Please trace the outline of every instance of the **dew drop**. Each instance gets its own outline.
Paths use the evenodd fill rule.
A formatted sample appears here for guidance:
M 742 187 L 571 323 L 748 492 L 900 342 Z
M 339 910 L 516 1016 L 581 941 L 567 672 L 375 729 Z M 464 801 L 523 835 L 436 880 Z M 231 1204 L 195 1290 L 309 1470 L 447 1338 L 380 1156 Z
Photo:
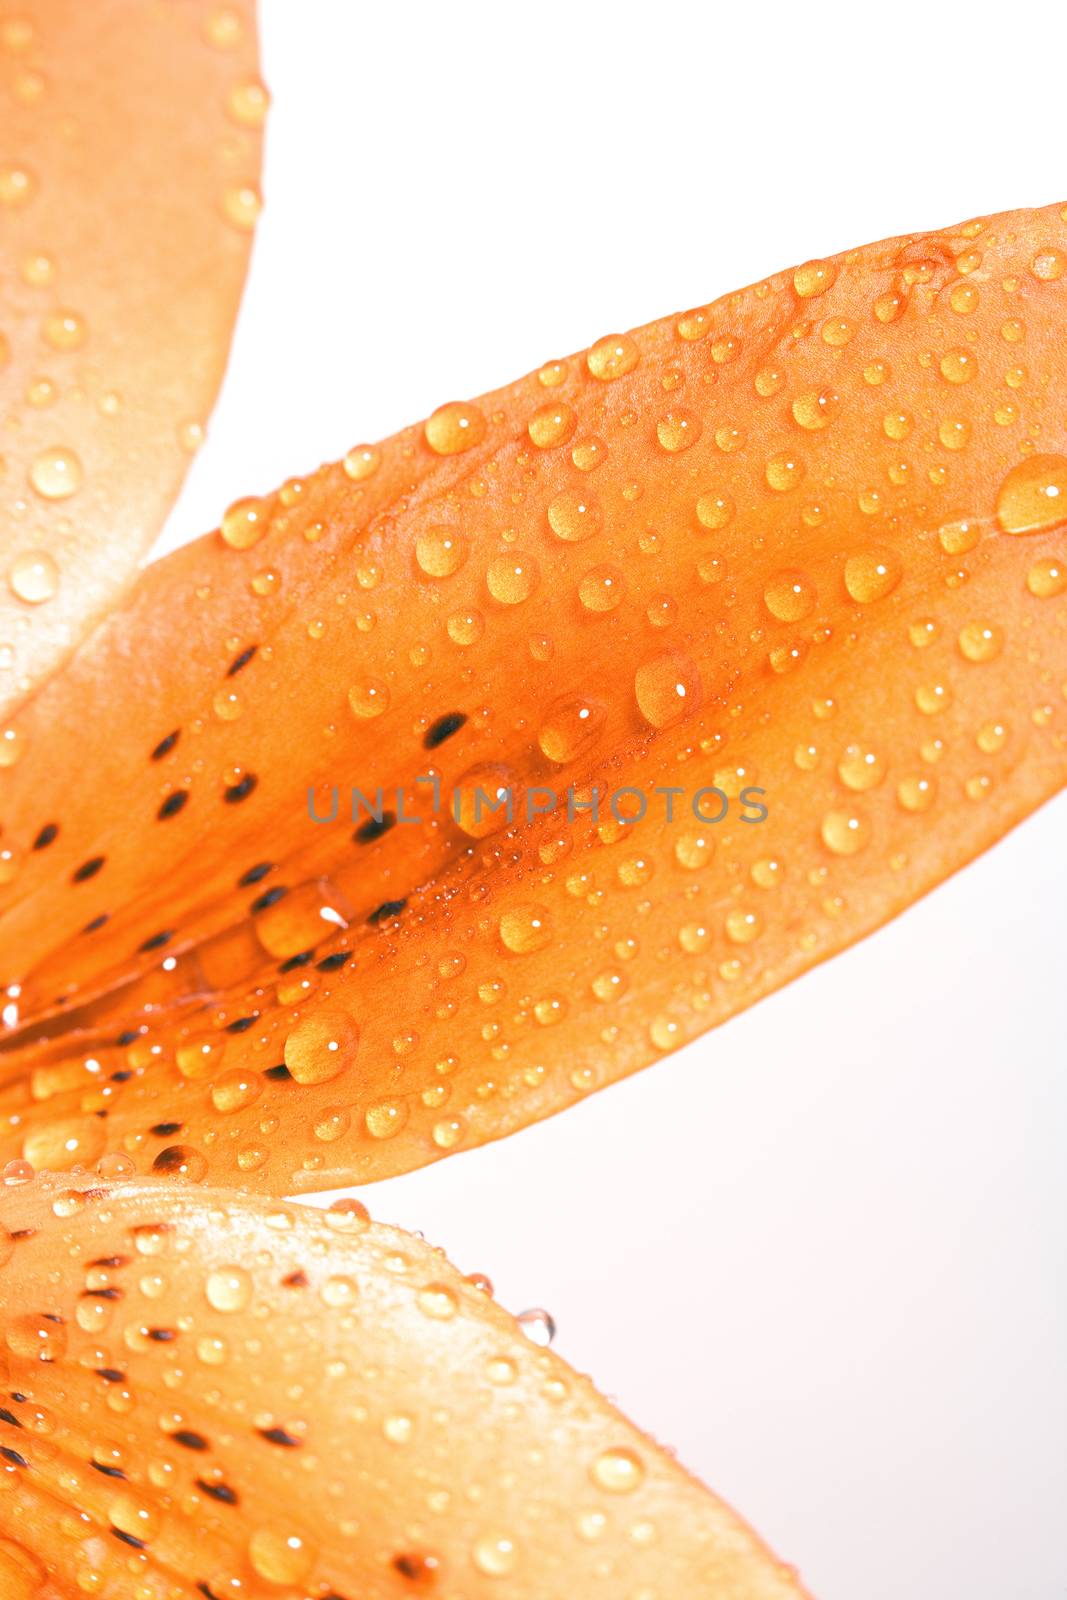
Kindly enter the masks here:
M 40 604 L 52 598 L 58 592 L 59 572 L 56 563 L 49 553 L 39 550 L 30 550 L 16 556 L 9 571 L 8 580 L 11 590 L 16 597 L 30 604 Z
M 547 509 L 548 521 L 553 533 L 563 541 L 572 543 L 581 542 L 593 536 L 600 530 L 602 519 L 599 505 L 593 496 L 576 491 L 567 490 L 554 497 Z
M 580 602 L 587 611 L 596 614 L 602 614 L 614 610 L 625 595 L 625 577 L 619 568 L 609 565 L 602 565 L 590 569 L 579 582 L 578 593 Z
M 538 732 L 538 745 L 548 760 L 561 765 L 575 760 L 595 743 L 601 731 L 606 715 L 606 707 L 584 696 L 565 696 L 556 700 L 548 710 Z
M 635 673 L 634 690 L 639 711 L 648 723 L 656 729 L 663 729 L 678 723 L 695 713 L 701 705 L 702 690 L 699 672 L 694 662 L 681 652 L 666 652 L 642 664 Z
M 631 372 L 638 365 L 639 351 L 634 340 L 627 335 L 609 335 L 597 341 L 587 352 L 587 367 L 593 377 L 604 382 L 615 380 Z
M 1038 454 L 1018 463 L 1005 477 L 998 494 L 996 513 L 1001 528 L 1006 534 L 1023 535 L 1048 531 L 1067 522 L 1067 458 L 1060 455 Z
M 354 1021 L 344 1013 L 326 1010 L 301 1019 L 289 1032 L 284 1045 L 284 1061 L 292 1077 L 300 1084 L 315 1084 L 335 1079 L 352 1063 L 358 1046 L 359 1030 Z
M 827 848 L 835 855 L 851 856 L 863 849 L 870 840 L 870 824 L 866 819 L 851 811 L 836 809 L 825 814 L 821 827 L 821 836 Z
M 269 523 L 269 501 L 258 497 L 244 497 L 231 504 L 224 514 L 221 523 L 220 532 L 224 542 L 234 549 L 246 549 L 258 543 L 267 531 Z
M 852 599 L 863 604 L 873 603 L 884 598 L 896 588 L 903 574 L 903 563 L 896 551 L 883 547 L 879 547 L 858 552 L 847 559 L 844 571 L 845 586 Z
M 477 406 L 466 402 L 454 401 L 439 407 L 425 423 L 424 431 L 426 442 L 436 454 L 446 456 L 462 453 L 477 446 L 484 439 L 487 429 L 486 417 Z
M 361 720 L 371 720 L 383 714 L 389 707 L 391 696 L 388 685 L 379 679 L 365 676 L 349 688 L 347 698 L 352 713 Z
M 781 571 L 769 579 L 764 591 L 764 601 L 770 614 L 780 621 L 795 622 L 809 615 L 815 605 L 816 595 L 815 587 L 804 573 L 797 571 Z
M 533 903 L 524 903 L 515 906 L 504 912 L 499 921 L 500 938 L 506 948 L 516 954 L 529 954 L 545 948 L 552 939 L 552 924 L 548 912 L 542 907 Z
M 540 449 L 552 449 L 568 441 L 574 433 L 577 423 L 577 416 L 572 407 L 560 401 L 540 407 L 531 417 L 528 424 L 528 434 L 533 444 Z
M 243 1312 L 248 1306 L 253 1296 L 253 1285 L 251 1277 L 244 1268 L 233 1264 L 210 1273 L 205 1283 L 205 1297 L 212 1308 L 221 1313 L 228 1314 Z
M 438 579 L 450 577 L 464 565 L 469 553 L 469 543 L 463 535 L 448 527 L 438 527 L 429 529 L 417 539 L 415 550 L 417 565 L 426 576 Z
M 620 1447 L 606 1450 L 597 1457 L 591 1468 L 591 1476 L 594 1483 L 604 1491 L 615 1494 L 626 1494 L 634 1491 L 644 1482 L 645 1468 L 639 1456 L 628 1448 Z
M 539 569 L 535 560 L 529 556 L 500 555 L 490 562 L 486 572 L 486 586 L 493 599 L 504 605 L 516 605 L 525 601 L 535 590 L 539 581 Z
M 43 498 L 50 500 L 61 500 L 73 496 L 82 485 L 84 473 L 80 458 L 72 451 L 64 447 L 56 446 L 41 451 L 34 457 L 29 470 L 30 481 L 35 491 Z

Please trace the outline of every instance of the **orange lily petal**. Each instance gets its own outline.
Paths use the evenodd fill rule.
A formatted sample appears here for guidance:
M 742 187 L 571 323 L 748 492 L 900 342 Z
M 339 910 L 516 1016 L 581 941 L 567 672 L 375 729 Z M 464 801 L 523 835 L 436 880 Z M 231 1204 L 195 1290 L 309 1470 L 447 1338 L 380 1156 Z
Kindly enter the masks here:
M 0 596 L 0 715 L 26 696 L 91 628 L 131 578 L 175 497 L 216 395 L 243 281 L 259 198 L 260 134 L 267 94 L 257 78 L 254 0 L 221 7 L 197 4 L 131 6 L 111 0 L 45 0 L 26 18 L 0 21 L 0 178 L 5 306 L 0 325 L 0 366 L 10 399 L 0 490 L 4 526 Z M 0 764 L 9 765 L 21 752 L 19 736 L 9 729 L 0 745 Z
M 368 1221 L 354 1202 L 326 1213 L 288 1204 L 271 1210 L 227 1193 L 189 1192 L 162 1183 L 41 1179 L 1 1191 L 0 1450 L 7 1486 L 0 1498 L 0 1585 L 7 1600 L 80 1594 L 165 1600 L 292 1595 L 369 1600 L 433 1593 L 538 1600 L 561 1594 L 716 1595 L 728 1600 L 782 1600 L 803 1595 L 800 1585 L 739 1519 L 551 1352 L 531 1345 L 512 1318 L 422 1240 Z
M 235 581 L 236 551 L 205 546 L 147 582 L 139 598 L 34 707 L 55 776 L 29 762 L 9 814 L 31 839 L 54 792 L 59 836 L 27 863 L 0 926 L 9 963 L 41 961 L 32 989 L 39 1016 L 64 984 L 81 999 L 155 962 L 140 984 L 25 1036 L 4 1066 L 9 1154 L 56 1166 L 124 1149 L 141 1165 L 283 1191 L 379 1178 L 514 1130 L 674 1048 L 874 929 L 991 843 L 1067 779 L 1063 559 L 1067 382 L 1059 336 L 1067 291 L 1067 230 L 1061 208 L 1005 215 L 808 264 L 702 310 L 605 341 L 477 405 L 442 409 L 425 426 L 230 517 L 237 544 L 273 516 L 276 528 Z M 412 784 L 432 761 L 444 790 L 508 783 L 519 797 L 515 826 L 493 833 L 446 816 L 369 841 L 307 822 L 305 786 Z M 145 737 L 143 681 L 94 737 L 89 779 L 77 794 L 92 694 L 146 628 L 148 609 L 196 576 L 220 575 L 218 617 L 206 595 L 197 664 L 150 663 L 166 712 Z M 601 813 L 523 818 L 523 797 L 534 784 L 601 792 Z M 58 954 L 44 946 L 107 912 L 127 944 L 94 966 L 91 933 Z M 255 580 L 285 563 L 276 621 Z M 152 939 L 182 927 L 214 936 L 190 951 Z M 351 926 L 317 944 L 324 908 Z M 159 949 L 179 952 L 172 971 L 159 971 Z M 442 741 L 440 717 L 468 717 Z

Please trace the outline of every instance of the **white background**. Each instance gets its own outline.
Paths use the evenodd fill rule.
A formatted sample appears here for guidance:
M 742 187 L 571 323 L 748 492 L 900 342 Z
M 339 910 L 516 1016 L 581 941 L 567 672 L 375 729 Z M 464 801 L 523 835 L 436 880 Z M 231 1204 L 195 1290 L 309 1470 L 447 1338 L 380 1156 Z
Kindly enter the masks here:
M 1067 1310 L 1064 1299 L 1064 983 L 1067 798 L 1061 798 L 986 857 L 867 943 L 654 1069 L 513 1140 L 363 1192 L 375 1215 L 423 1230 L 466 1270 L 486 1270 L 506 1305 L 547 1304 L 559 1320 L 557 1348 L 743 1512 L 827 1600 L 1052 1600 L 1067 1592 Z M 1055 9 L 930 7 L 704 7 L 553 5 L 373 6 L 341 0 L 263 0 L 264 67 L 275 97 L 266 171 L 267 204 L 224 397 L 165 542 L 213 527 L 226 503 L 417 419 L 445 399 L 476 394 L 603 334 L 706 300 L 787 264 L 891 234 L 1064 198 L 1062 38 L 1053 38 Z

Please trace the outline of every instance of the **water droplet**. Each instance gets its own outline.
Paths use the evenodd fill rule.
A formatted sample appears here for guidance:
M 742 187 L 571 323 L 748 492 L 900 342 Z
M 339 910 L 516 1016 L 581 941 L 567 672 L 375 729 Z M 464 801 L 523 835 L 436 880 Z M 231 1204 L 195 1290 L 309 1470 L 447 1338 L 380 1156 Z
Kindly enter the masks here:
M 556 700 L 549 709 L 538 732 L 538 744 L 543 754 L 550 760 L 560 765 L 573 761 L 593 745 L 601 732 L 606 714 L 606 707 L 583 696 L 565 696 Z
M 381 461 L 381 452 L 376 446 L 363 444 L 354 447 L 348 451 L 343 460 L 343 467 L 347 476 L 354 481 L 361 482 L 371 477 L 379 468 Z
M 617 379 L 631 372 L 639 362 L 639 350 L 633 338 L 625 335 L 608 335 L 594 343 L 587 353 L 587 367 L 593 377 L 605 382 Z
M 16 556 L 9 571 L 8 580 L 10 588 L 16 597 L 30 604 L 40 604 L 52 598 L 58 590 L 59 576 L 58 568 L 53 558 L 46 551 L 30 550 Z
M 447 456 L 464 452 L 481 444 L 487 430 L 486 418 L 477 406 L 466 402 L 454 401 L 439 407 L 425 423 L 424 432 L 427 443 L 436 454 Z
M 406 1126 L 409 1116 L 408 1106 L 405 1101 L 389 1100 L 370 1105 L 366 1110 L 364 1120 L 367 1131 L 374 1139 L 386 1140 L 395 1136 Z
M 634 691 L 638 707 L 645 720 L 656 729 L 667 728 L 694 714 L 700 707 L 702 696 L 700 675 L 694 662 L 681 652 L 666 652 L 647 661 L 638 668 L 634 680 Z
M 478 610 L 466 610 L 451 614 L 446 621 L 446 631 L 450 640 L 457 646 L 465 648 L 474 644 L 482 637 L 485 627 L 485 619 Z
M 578 591 L 580 601 L 587 611 L 599 614 L 614 610 L 625 595 L 625 578 L 620 569 L 610 565 L 604 565 L 590 569 L 579 582 Z
M 941 711 L 951 704 L 952 697 L 950 689 L 945 685 L 937 683 L 921 685 L 915 692 L 915 702 L 918 708 L 923 714 L 932 715 Z
M 793 285 L 796 293 L 803 299 L 816 297 L 826 292 L 832 285 L 836 277 L 836 268 L 833 262 L 818 260 L 811 260 L 796 268 L 793 275 Z
M 541 407 L 533 413 L 528 424 L 528 434 L 533 444 L 540 449 L 551 449 L 568 441 L 574 433 L 577 423 L 577 416 L 574 409 L 560 400 Z
M 469 543 L 463 535 L 448 527 L 437 527 L 428 530 L 418 538 L 415 548 L 416 560 L 420 569 L 428 576 L 439 579 L 451 576 L 465 563 L 469 552 Z
M 665 451 L 672 454 L 681 453 L 696 443 L 702 433 L 702 425 L 699 418 L 692 413 L 684 410 L 672 410 L 659 420 L 656 429 L 658 442 Z
M 388 685 L 376 678 L 366 676 L 348 689 L 348 701 L 353 714 L 360 719 L 373 719 L 383 714 L 389 707 L 391 696 Z
M 999 490 L 996 512 L 1001 529 L 1007 534 L 1022 535 L 1048 531 L 1067 522 L 1067 458 L 1060 455 L 1038 454 L 1021 461 L 1007 474 Z
M 1002 629 L 994 623 L 986 621 L 973 621 L 962 628 L 958 636 L 959 649 L 967 660 L 978 663 L 983 663 L 993 659 L 1002 652 L 1004 641 L 1004 634 Z
M 709 492 L 699 498 L 696 504 L 696 512 L 698 520 L 704 528 L 714 531 L 720 530 L 730 522 L 735 510 L 733 501 L 726 495 L 715 492 Z
M 1059 279 L 1067 269 L 1067 255 L 1053 248 L 1045 248 L 1038 251 L 1032 259 L 1029 270 L 1033 277 L 1043 282 L 1050 282 Z
M 30 482 L 37 493 L 47 500 L 57 500 L 69 498 L 77 492 L 83 481 L 83 468 L 79 457 L 72 450 L 57 446 L 42 451 L 34 457 L 29 470 Z
M 539 568 L 533 557 L 527 556 L 501 555 L 490 562 L 486 572 L 486 585 L 491 596 L 500 604 L 515 605 L 524 602 L 534 591 L 539 581 Z
M 14 1316 L 6 1329 L 5 1341 L 9 1350 L 20 1359 L 49 1363 L 61 1360 L 67 1351 L 67 1333 L 64 1325 L 38 1313 L 28 1313 Z
M 435 1320 L 448 1320 L 455 1316 L 458 1310 L 458 1301 L 456 1295 L 448 1286 L 437 1283 L 432 1283 L 419 1290 L 416 1299 L 418 1308 L 428 1317 Z
M 765 470 L 765 476 L 768 486 L 777 492 L 790 492 L 803 480 L 805 473 L 804 463 L 791 454 L 779 454 L 768 460 Z
M 850 856 L 862 850 L 870 840 L 870 824 L 865 818 L 852 811 L 836 809 L 825 814 L 821 827 L 821 836 L 828 849 L 836 855 Z
M 516 954 L 529 954 L 544 948 L 550 943 L 552 936 L 552 924 L 548 912 L 541 906 L 531 903 L 522 903 L 504 912 L 500 919 L 499 928 L 500 937 L 506 948 Z
M 517 1314 L 516 1321 L 524 1336 L 532 1343 L 546 1349 L 553 1341 L 556 1335 L 556 1324 L 550 1313 L 542 1308 L 532 1308 Z
M 234 85 L 227 97 L 227 110 L 234 121 L 243 126 L 252 127 L 260 127 L 264 123 L 270 103 L 269 93 L 264 84 L 257 79 L 250 79 Z
M 554 534 L 565 542 L 583 542 L 599 532 L 602 522 L 599 504 L 593 496 L 572 490 L 567 490 L 554 497 L 547 509 L 548 522 Z
M 819 431 L 827 427 L 835 414 L 838 406 L 838 397 L 829 390 L 811 390 L 797 397 L 792 404 L 792 413 L 796 423 L 807 431 Z
M 897 795 L 899 803 L 904 810 L 913 813 L 922 813 L 929 809 L 935 799 L 936 787 L 934 779 L 924 775 L 911 775 L 902 779 L 898 784 Z
M 253 1295 L 253 1282 L 247 1271 L 240 1266 L 234 1265 L 216 1270 L 209 1275 L 205 1283 L 205 1295 L 208 1302 L 217 1312 L 229 1314 L 243 1311 L 248 1307 Z
M 1060 594 L 1067 590 L 1067 562 L 1052 558 L 1043 558 L 1035 563 L 1030 569 L 1027 575 L 1027 586 L 1030 593 L 1039 598 L 1049 598 Z
M 256 544 L 266 534 L 269 524 L 270 502 L 258 497 L 245 497 L 232 503 L 223 516 L 220 528 L 222 538 L 231 548 L 243 550 Z
M 593 1481 L 600 1489 L 613 1494 L 626 1494 L 634 1492 L 643 1483 L 645 1476 L 644 1464 L 635 1451 L 623 1447 L 604 1450 L 591 1465 L 590 1474 Z
M 815 587 L 804 573 L 797 571 L 781 571 L 769 579 L 764 591 L 764 601 L 772 616 L 781 621 L 794 622 L 808 616 L 814 607 L 816 599 Z
M 873 603 L 885 597 L 897 587 L 903 574 L 903 563 L 896 551 L 883 547 L 875 547 L 857 553 L 847 559 L 844 571 L 845 586 L 852 599 L 863 604 Z
M 344 1013 L 326 1010 L 317 1012 L 298 1021 L 287 1036 L 283 1052 L 285 1064 L 294 1079 L 301 1084 L 315 1084 L 335 1079 L 351 1064 L 355 1056 L 359 1038 L 359 1030 L 355 1022 Z
M 884 760 L 875 752 L 859 744 L 850 744 L 846 749 L 838 765 L 838 773 L 843 783 L 852 790 L 862 792 L 877 786 L 884 779 L 886 768 Z
M 245 1109 L 254 1103 L 262 1094 L 264 1085 L 262 1077 L 258 1072 L 240 1068 L 236 1068 L 224 1073 L 211 1087 L 211 1099 L 216 1109 L 223 1114 L 231 1114 Z
M 37 1170 L 69 1170 L 78 1165 L 91 1166 L 105 1150 L 107 1139 L 103 1123 L 95 1119 L 78 1119 L 50 1121 L 29 1131 L 23 1140 L 22 1155 Z
M 977 361 L 973 352 L 962 348 L 956 348 L 945 353 L 939 364 L 939 369 L 942 375 L 948 382 L 958 385 L 970 382 L 977 373 Z
M 225 217 L 234 227 L 243 232 L 252 231 L 262 210 L 263 203 L 261 194 L 257 185 L 249 180 L 227 186 L 222 197 L 222 207 Z
M 515 1572 L 518 1560 L 518 1550 L 515 1542 L 509 1535 L 493 1532 L 484 1535 L 477 1540 L 472 1551 L 473 1564 L 481 1574 L 491 1577 L 503 1577 Z
M 285 1529 L 284 1521 L 282 1527 L 275 1525 L 258 1528 L 251 1535 L 248 1545 L 248 1559 L 255 1573 L 271 1583 L 281 1585 L 302 1585 L 311 1572 L 317 1552 L 303 1535 Z

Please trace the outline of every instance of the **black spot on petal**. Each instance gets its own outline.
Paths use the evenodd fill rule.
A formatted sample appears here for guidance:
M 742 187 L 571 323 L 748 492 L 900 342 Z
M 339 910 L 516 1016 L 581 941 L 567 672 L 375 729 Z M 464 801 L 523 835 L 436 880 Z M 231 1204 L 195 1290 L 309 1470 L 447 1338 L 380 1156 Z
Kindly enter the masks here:
M 273 863 L 261 862 L 247 870 L 237 881 L 237 886 L 242 888 L 254 885 L 273 870 Z
M 176 1331 L 168 1328 L 151 1328 L 147 1330 L 147 1335 L 149 1339 L 155 1342 L 166 1343 L 174 1341 L 177 1337 Z
M 33 850 L 38 851 L 47 847 L 55 840 L 59 832 L 58 824 L 52 823 L 47 823 L 39 831 L 33 843 Z
M 83 928 L 82 933 L 87 934 L 92 933 L 98 930 L 108 922 L 108 914 L 101 914 L 94 918 Z
M 4 1423 L 17 1428 L 22 1428 L 23 1424 L 19 1420 L 11 1411 L 5 1408 L 0 1408 L 0 1423 Z
M 72 882 L 78 883 L 86 881 L 94 877 L 104 866 L 106 858 L 102 856 L 97 856 L 88 859 L 77 868 L 72 875 Z
M 239 1018 L 227 1025 L 226 1032 L 233 1034 L 239 1034 L 244 1032 L 253 1026 L 260 1013 L 256 1012 L 248 1016 Z
M 208 1450 L 209 1446 L 207 1439 L 203 1435 L 191 1430 L 179 1430 L 170 1435 L 173 1440 L 184 1447 L 194 1451 L 201 1452 Z
M 344 966 L 351 955 L 351 951 L 344 950 L 333 953 L 317 963 L 317 969 L 324 972 L 331 972 Z
M 188 790 L 179 789 L 168 795 L 157 810 L 157 820 L 166 820 L 180 812 L 186 806 L 189 796 Z
M 280 1427 L 257 1430 L 266 1442 L 286 1448 L 300 1448 L 301 1440 Z
M 152 750 L 150 760 L 159 761 L 169 753 L 176 745 L 180 736 L 180 729 L 175 729 L 161 740 Z
M 378 839 L 395 826 L 397 820 L 395 812 L 383 811 L 381 818 L 372 817 L 355 829 L 352 837 L 354 842 L 361 844 L 371 843 Z
M 253 658 L 257 651 L 257 646 L 253 645 L 248 647 L 235 657 L 227 670 L 227 676 L 232 677 L 239 673 Z
M 314 951 L 308 950 L 299 953 L 289 958 L 279 966 L 279 972 L 283 974 L 308 964 L 313 957 Z
M 424 735 L 423 744 L 427 750 L 435 749 L 461 729 L 468 720 L 467 715 L 461 712 L 449 712 L 434 721 Z
M 253 792 L 259 782 L 255 774 L 246 774 L 238 783 L 225 788 L 223 797 L 226 803 L 233 804 L 242 802 Z
M 6 1447 L 0 1447 L 0 1457 L 12 1464 L 16 1466 L 24 1467 L 28 1467 L 28 1461 L 23 1456 L 13 1449 Z
M 280 1063 L 265 1070 L 263 1076 L 274 1081 L 291 1079 L 292 1075 L 285 1063 Z
M 102 1475 L 114 1479 L 126 1480 L 126 1474 L 122 1469 L 117 1467 L 105 1465 L 92 1460 L 89 1464 L 92 1468 Z
M 145 1542 L 133 1535 L 111 1525 L 109 1530 L 113 1537 L 135 1549 L 142 1550 L 145 1548 Z
M 405 908 L 407 903 L 406 899 L 387 901 L 378 906 L 367 918 L 368 923 L 376 926 L 385 921 L 392 920 L 401 914 Z
M 257 914 L 271 907 L 285 897 L 290 892 L 286 886 L 277 885 L 266 891 L 251 902 L 250 908 L 251 914 Z
M 236 1505 L 240 1502 L 237 1492 L 224 1483 L 212 1483 L 198 1477 L 196 1481 L 197 1487 L 214 1500 L 229 1505 Z
M 96 1369 L 97 1375 L 101 1377 L 106 1383 L 117 1383 L 124 1380 L 125 1375 L 120 1369 L 103 1367 Z
M 149 1129 L 150 1133 L 158 1137 L 169 1137 L 178 1133 L 181 1129 L 183 1124 L 179 1122 L 162 1122 L 154 1125 Z
M 174 935 L 173 930 L 164 930 L 143 941 L 139 947 L 140 953 L 149 953 L 166 945 Z

